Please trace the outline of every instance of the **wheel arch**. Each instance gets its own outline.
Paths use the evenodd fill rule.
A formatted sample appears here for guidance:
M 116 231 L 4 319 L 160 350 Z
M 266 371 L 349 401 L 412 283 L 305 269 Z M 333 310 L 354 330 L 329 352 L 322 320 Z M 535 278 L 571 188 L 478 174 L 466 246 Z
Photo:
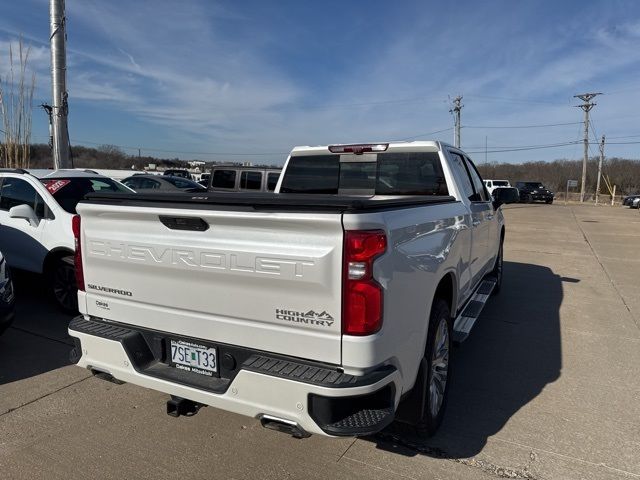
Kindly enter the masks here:
M 46 275 L 50 274 L 53 266 L 55 265 L 57 261 L 64 257 L 72 256 L 76 253 L 74 251 L 66 247 L 56 247 L 48 252 L 43 263 L 43 273 Z
M 452 317 L 453 315 L 454 317 L 457 309 L 457 298 L 458 294 L 457 289 L 457 282 L 456 277 L 453 271 L 450 271 L 445 273 L 438 283 L 438 284 L 434 292 L 431 308 L 433 308 L 434 299 L 443 299 L 449 306 Z

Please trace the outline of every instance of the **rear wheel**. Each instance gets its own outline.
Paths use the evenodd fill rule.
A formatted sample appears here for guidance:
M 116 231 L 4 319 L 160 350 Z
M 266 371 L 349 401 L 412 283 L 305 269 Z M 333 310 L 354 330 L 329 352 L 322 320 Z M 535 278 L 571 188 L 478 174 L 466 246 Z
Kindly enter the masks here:
M 78 307 L 77 296 L 77 287 L 76 283 L 74 261 L 73 257 L 63 257 L 56 261 L 52 268 L 49 277 L 51 291 L 53 298 L 58 306 L 65 312 L 77 312 Z
M 553 199 L 548 199 L 550 200 L 546 200 L 546 204 L 551 204 L 553 203 Z
M 415 420 L 410 423 L 402 420 L 393 424 L 392 432 L 399 433 L 407 433 L 414 436 L 432 436 L 437 430 L 442 422 L 448 398 L 449 380 L 451 374 L 450 357 L 452 349 L 452 330 L 450 312 L 447 302 L 441 299 L 436 299 L 432 308 L 429 321 L 429 329 L 426 348 L 421 367 L 415 388 L 425 389 L 417 394 L 421 401 L 415 402 L 412 407 L 419 411 L 414 411 L 412 416 Z
M 499 249 L 494 268 L 492 273 L 496 280 L 496 284 L 492 292 L 494 295 L 500 292 L 503 276 L 503 239 L 501 239 Z

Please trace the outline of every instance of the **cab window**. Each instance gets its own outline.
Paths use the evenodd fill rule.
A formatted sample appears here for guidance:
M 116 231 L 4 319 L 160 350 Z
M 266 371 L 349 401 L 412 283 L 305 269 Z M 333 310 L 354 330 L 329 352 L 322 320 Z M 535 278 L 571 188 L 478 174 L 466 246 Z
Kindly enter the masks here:
M 483 182 L 475 166 L 471 160 L 467 157 L 465 157 L 465 163 L 467 168 L 474 187 L 475 193 L 475 198 L 471 201 L 488 201 L 488 195 Z
M 262 182 L 262 172 L 256 171 L 242 171 L 240 179 L 240 189 L 247 190 L 260 190 Z

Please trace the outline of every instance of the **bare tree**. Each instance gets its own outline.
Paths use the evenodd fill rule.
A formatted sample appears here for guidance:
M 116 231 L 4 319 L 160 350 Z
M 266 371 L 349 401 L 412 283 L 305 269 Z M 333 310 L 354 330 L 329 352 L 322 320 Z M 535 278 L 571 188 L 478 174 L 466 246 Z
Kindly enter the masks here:
M 0 163 L 7 168 L 29 168 L 32 121 L 33 99 L 35 85 L 35 73 L 31 73 L 30 78 L 27 69 L 30 51 L 30 46 L 25 47 L 21 37 L 18 43 L 17 62 L 14 58 L 13 45 L 9 43 L 9 70 L 4 79 L 0 79 L 0 114 L 2 118 L 4 141 L 0 148 Z

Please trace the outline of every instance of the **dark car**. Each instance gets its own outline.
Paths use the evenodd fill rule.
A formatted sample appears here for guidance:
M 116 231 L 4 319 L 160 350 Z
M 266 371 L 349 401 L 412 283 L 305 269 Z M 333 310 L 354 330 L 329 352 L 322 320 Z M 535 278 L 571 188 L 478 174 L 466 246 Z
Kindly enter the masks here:
M 170 176 L 183 178 L 192 180 L 193 178 L 189 171 L 185 169 L 169 169 L 164 171 L 163 175 L 166 176 Z
M 207 189 L 201 185 L 189 179 L 175 176 L 163 176 L 149 174 L 145 175 L 135 175 L 122 180 L 123 184 L 137 192 L 143 190 L 150 190 L 168 192 L 183 192 L 194 193 L 207 191 Z
M 14 315 L 14 308 L 15 298 L 13 286 L 9 268 L 2 254 L 0 252 L 0 335 L 11 325 Z
M 515 188 L 519 189 L 520 199 L 521 203 L 532 203 L 536 201 L 543 201 L 548 204 L 552 203 L 554 199 L 554 195 L 552 191 L 549 190 L 540 182 L 525 181 L 527 182 L 516 182 Z
M 625 197 L 624 196 L 623 203 L 622 201 L 623 206 L 628 206 L 631 208 L 636 208 L 634 205 L 634 200 L 638 198 L 640 198 L 640 194 L 632 194 Z
M 210 173 L 202 173 L 199 181 L 197 182 L 201 185 L 205 187 L 205 188 L 209 186 L 210 178 Z

